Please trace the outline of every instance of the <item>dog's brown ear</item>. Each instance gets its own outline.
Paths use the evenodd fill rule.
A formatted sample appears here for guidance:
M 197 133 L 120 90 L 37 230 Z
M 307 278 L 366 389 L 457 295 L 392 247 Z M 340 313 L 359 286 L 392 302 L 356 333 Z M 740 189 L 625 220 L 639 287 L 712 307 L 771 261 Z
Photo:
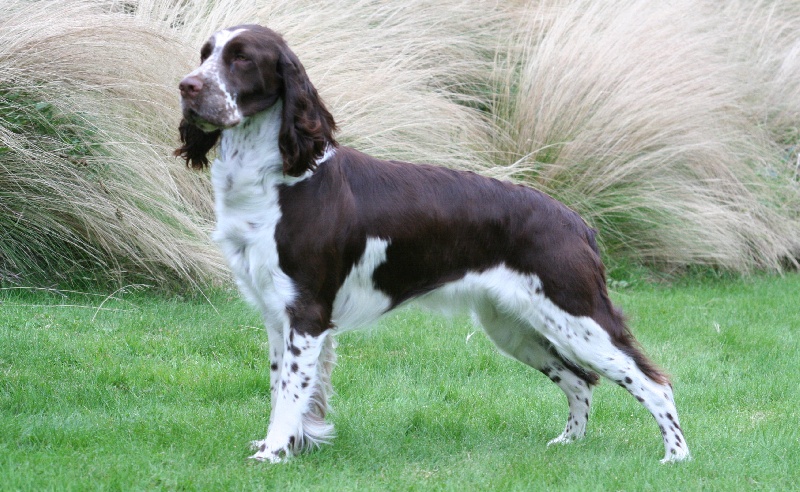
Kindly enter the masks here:
M 309 169 L 314 169 L 316 165 L 315 160 L 323 155 L 327 145 L 336 146 L 333 134 L 336 129 L 335 121 L 316 91 L 299 60 L 287 47 L 283 47 L 278 64 L 278 70 L 283 82 L 283 108 L 282 123 L 279 136 L 279 146 L 283 159 L 284 173 L 290 176 L 299 176 Z
M 205 132 L 194 125 L 183 119 L 179 126 L 180 139 L 183 145 L 174 151 L 175 156 L 185 159 L 187 166 L 197 170 L 201 170 L 208 166 L 208 161 L 207 153 L 215 146 L 221 134 L 221 130 L 215 130 L 211 132 Z

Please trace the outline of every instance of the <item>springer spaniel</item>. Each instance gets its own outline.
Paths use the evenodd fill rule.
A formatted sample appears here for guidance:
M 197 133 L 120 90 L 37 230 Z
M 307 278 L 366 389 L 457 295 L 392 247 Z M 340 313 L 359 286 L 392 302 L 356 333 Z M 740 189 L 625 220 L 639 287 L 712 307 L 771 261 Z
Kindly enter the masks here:
M 334 429 L 326 420 L 336 333 L 364 326 L 392 309 L 417 299 L 429 306 L 470 310 L 500 351 L 544 373 L 565 392 L 570 410 L 565 430 L 549 444 L 570 442 L 584 437 L 593 390 L 601 374 L 623 387 L 648 409 L 660 426 L 666 453 L 664 462 L 683 460 L 690 456 L 680 425 L 668 377 L 646 358 L 609 297 L 594 232 L 574 211 L 544 193 L 526 187 L 440 167 L 379 160 L 337 143 L 333 136 L 336 126 L 301 64 L 279 34 L 259 25 L 241 25 L 214 33 L 201 49 L 201 65 L 180 82 L 183 116 L 179 132 L 184 145 L 175 152 L 195 169 L 208 165 L 207 153 L 220 141 L 218 156 L 211 168 L 217 218 L 214 240 L 219 244 L 245 297 L 262 312 L 268 334 L 270 350 L 271 413 L 266 438 L 255 442 L 254 459 L 280 463 L 300 451 L 330 441 Z

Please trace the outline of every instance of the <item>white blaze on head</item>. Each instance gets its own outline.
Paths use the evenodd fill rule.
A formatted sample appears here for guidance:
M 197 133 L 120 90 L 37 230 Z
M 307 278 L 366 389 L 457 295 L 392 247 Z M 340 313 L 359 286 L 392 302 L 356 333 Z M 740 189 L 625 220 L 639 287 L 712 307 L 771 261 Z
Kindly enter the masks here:
M 214 120 L 209 122 L 227 127 L 236 126 L 242 119 L 242 114 L 236 102 L 236 93 L 231 93 L 222 74 L 227 70 L 223 58 L 223 53 L 227 44 L 239 34 L 247 30 L 243 28 L 232 30 L 225 30 L 219 31 L 212 35 L 213 49 L 211 53 L 200 66 L 187 76 L 196 77 L 202 80 L 206 92 L 204 98 L 204 107 L 208 109 L 210 115 L 202 115 Z

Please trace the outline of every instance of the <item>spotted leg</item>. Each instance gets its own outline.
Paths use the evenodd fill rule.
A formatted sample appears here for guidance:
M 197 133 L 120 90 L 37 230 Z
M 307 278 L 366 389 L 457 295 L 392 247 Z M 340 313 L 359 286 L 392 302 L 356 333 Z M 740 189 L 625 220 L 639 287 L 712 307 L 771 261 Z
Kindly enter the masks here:
M 569 413 L 565 429 L 560 435 L 548 442 L 548 446 L 555 444 L 566 444 L 584 437 L 591 404 L 593 387 L 599 379 L 596 374 L 584 371 L 580 368 L 570 369 L 571 364 L 552 353 L 551 360 L 544 362 L 539 369 L 561 388 L 566 395 L 569 407 Z
M 564 357 L 592 370 L 624 387 L 627 391 L 646 407 L 656 420 L 661 430 L 665 449 L 665 456 L 661 463 L 685 460 L 691 457 L 679 423 L 671 386 L 667 380 L 659 381 L 645 374 L 630 355 L 614 344 L 606 332 L 590 317 L 574 317 L 562 313 L 555 322 L 555 317 L 545 322 L 542 330 L 553 344 Z
M 270 423 L 273 421 L 274 409 L 276 405 L 276 399 L 278 392 L 278 388 L 282 372 L 284 348 L 285 344 L 282 327 L 277 323 L 266 321 L 269 349 L 270 373 Z
M 254 443 L 257 447 L 257 451 L 251 458 L 262 461 L 281 462 L 298 452 L 306 448 L 328 442 L 333 435 L 333 427 L 324 420 L 327 409 L 327 396 L 329 389 L 330 372 L 333 362 L 333 342 L 329 329 L 315 336 L 292 327 L 284 335 L 282 362 L 279 366 L 278 376 L 273 389 L 273 405 L 266 439 Z
M 479 321 L 489 337 L 503 353 L 542 372 L 554 382 L 565 394 L 569 408 L 569 414 L 564 431 L 556 437 L 547 444 L 568 443 L 584 438 L 591 405 L 593 387 L 598 381 L 598 376 L 563 359 L 549 347 L 547 342 L 534 332 L 526 325 L 513 317 L 500 314 L 492 305 L 487 305 L 476 312 Z
M 686 460 L 691 458 L 678 418 L 677 410 L 674 401 L 673 391 L 670 384 L 659 384 L 639 371 L 635 366 L 631 367 L 632 361 L 628 360 L 620 365 L 609 370 L 609 372 L 617 377 L 616 382 L 626 390 L 648 409 L 658 423 L 663 438 L 665 449 L 665 457 L 660 461 L 664 463 Z

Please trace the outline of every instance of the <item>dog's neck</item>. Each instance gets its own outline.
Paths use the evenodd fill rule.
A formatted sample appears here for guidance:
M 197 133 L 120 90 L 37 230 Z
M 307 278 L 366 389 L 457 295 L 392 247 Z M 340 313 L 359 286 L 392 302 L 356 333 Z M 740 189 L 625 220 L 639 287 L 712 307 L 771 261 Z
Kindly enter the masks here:
M 283 161 L 279 146 L 279 136 L 282 119 L 282 108 L 283 104 L 280 100 L 271 107 L 252 116 L 244 118 L 241 123 L 234 127 L 223 130 L 220 143 L 219 155 L 214 167 L 227 173 L 244 174 L 252 174 L 253 178 L 263 179 L 269 177 L 276 177 L 283 174 Z
M 279 146 L 279 140 L 283 111 L 283 100 L 278 100 L 272 107 L 246 118 L 236 126 L 222 131 L 218 157 L 212 167 L 212 181 L 217 191 L 230 189 L 233 181 L 240 185 L 256 184 L 293 185 L 310 177 L 314 173 L 310 169 L 301 176 L 295 177 L 286 175 L 283 168 L 283 159 Z M 316 164 L 320 165 L 332 157 L 337 149 L 332 145 L 327 145 L 324 154 L 316 159 Z

